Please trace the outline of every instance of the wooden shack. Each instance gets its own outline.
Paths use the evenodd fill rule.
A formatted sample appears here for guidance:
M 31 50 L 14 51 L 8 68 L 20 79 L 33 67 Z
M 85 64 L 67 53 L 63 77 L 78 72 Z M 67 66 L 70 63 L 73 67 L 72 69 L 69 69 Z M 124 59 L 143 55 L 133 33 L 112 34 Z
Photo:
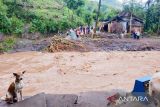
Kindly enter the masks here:
M 143 27 L 144 23 L 142 19 L 139 18 L 130 12 L 122 12 L 120 13 L 115 17 L 109 20 L 103 22 L 104 24 L 104 31 L 112 33 L 125 33 L 123 32 L 128 33 L 132 32 L 130 31 L 136 31 L 134 30 L 138 31 L 137 30 L 141 32 L 142 34 L 143 30 Z

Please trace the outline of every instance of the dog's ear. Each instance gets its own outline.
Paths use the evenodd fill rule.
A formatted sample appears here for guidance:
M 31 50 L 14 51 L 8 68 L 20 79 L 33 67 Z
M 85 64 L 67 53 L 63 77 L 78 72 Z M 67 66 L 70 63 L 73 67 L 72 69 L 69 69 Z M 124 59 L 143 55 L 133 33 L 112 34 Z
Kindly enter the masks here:
M 22 74 L 25 74 L 26 72 L 27 71 L 23 71 Z
M 17 73 L 13 73 L 14 76 L 17 76 Z

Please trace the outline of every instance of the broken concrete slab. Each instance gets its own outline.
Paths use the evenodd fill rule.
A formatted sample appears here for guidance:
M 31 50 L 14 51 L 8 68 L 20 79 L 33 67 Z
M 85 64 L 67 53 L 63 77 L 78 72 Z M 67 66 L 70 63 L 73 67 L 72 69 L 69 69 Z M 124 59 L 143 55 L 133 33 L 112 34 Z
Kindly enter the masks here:
M 116 107 L 157 107 L 152 103 L 147 105 L 139 102 L 131 102 L 127 103 L 115 106 Z
M 107 96 L 109 95 L 108 92 L 86 92 L 84 93 L 80 93 L 79 97 L 78 98 L 77 106 L 75 107 L 106 107 L 107 105 Z
M 118 93 L 120 96 L 126 96 L 127 94 L 127 92 L 123 90 L 111 90 L 113 91 L 108 92 L 110 91 L 99 91 L 99 92 L 97 91 L 80 93 L 80 95 L 79 95 L 76 107 L 108 107 L 108 102 L 109 104 L 108 97 L 109 97 Z
M 24 100 L 14 104 L 7 106 L 10 107 L 46 107 L 46 102 L 45 95 L 46 94 L 43 93 L 39 94 Z
M 70 94 L 66 95 L 68 94 L 64 95 L 66 94 L 62 95 L 57 95 L 59 94 L 55 95 L 51 94 L 46 94 L 46 101 L 47 107 L 75 107 L 78 99 L 78 96 L 76 95 L 68 95 Z
M 111 92 L 84 92 L 79 94 L 79 97 L 78 95 L 70 94 L 46 94 L 42 93 L 34 96 L 32 97 L 27 98 L 24 100 L 20 102 L 13 104 L 6 104 L 4 101 L 0 102 L 0 107 L 155 107 L 153 103 L 154 102 L 151 102 L 148 104 L 147 105 L 139 102 L 128 102 L 116 105 L 108 105 L 108 100 L 106 99 L 112 95 L 113 95 L 117 92 L 121 95 L 121 93 L 123 97 L 123 93 L 125 96 L 125 93 L 121 91 L 113 91 Z
M 17 103 L 11 104 L 7 104 L 7 103 L 2 101 L 0 104 L 0 107 L 46 107 L 46 103 L 45 94 L 43 93 L 39 93 L 41 94 L 38 94 L 32 97 L 26 99 Z

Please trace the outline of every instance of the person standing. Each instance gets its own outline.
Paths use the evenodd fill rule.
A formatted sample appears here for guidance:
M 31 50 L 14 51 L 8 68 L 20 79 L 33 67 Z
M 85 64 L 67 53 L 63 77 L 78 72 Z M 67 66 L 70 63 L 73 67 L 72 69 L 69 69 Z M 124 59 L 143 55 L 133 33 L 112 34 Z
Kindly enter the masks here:
M 86 30 L 85 25 L 83 28 L 83 33 L 85 36 L 86 32 L 85 34 Z
M 140 31 L 138 29 L 136 32 L 136 39 L 139 40 L 140 38 Z
M 83 27 L 81 25 L 80 27 L 80 31 L 82 34 L 83 30 Z
M 90 34 L 90 26 L 88 26 L 87 29 L 87 34 Z
M 81 32 L 79 28 L 76 30 L 77 39 L 78 38 L 79 38 L 81 34 Z

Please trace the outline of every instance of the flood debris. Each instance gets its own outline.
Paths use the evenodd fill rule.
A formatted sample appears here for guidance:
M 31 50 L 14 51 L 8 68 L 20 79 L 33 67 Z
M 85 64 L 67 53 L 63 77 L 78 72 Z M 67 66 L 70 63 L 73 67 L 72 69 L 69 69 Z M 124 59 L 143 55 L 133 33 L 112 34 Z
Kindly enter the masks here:
M 160 39 L 158 38 L 141 38 L 140 40 L 136 40 L 132 38 L 120 38 L 120 35 L 118 34 L 100 33 L 94 38 L 92 38 L 91 35 L 83 35 L 76 39 L 71 38 L 71 36 L 67 35 L 61 36 L 63 35 L 58 35 L 58 34 L 51 37 L 46 38 L 42 38 L 38 40 L 20 39 L 22 38 L 17 39 L 17 41 L 15 45 L 12 50 L 8 51 L 11 52 L 16 52 L 35 51 L 40 51 L 55 52 L 66 51 L 85 52 L 89 52 L 106 51 L 104 52 L 113 51 L 160 51 Z M 1 49 L 2 47 L 0 44 L 0 52 L 1 54 Z
M 86 49 L 84 45 L 85 44 L 83 44 L 79 41 L 74 41 L 67 39 L 64 38 L 59 36 L 55 36 L 51 38 L 51 40 L 50 44 L 47 49 L 49 53 L 50 52 L 54 52 L 67 51 L 74 51 L 72 50 L 77 51 L 86 51 Z

